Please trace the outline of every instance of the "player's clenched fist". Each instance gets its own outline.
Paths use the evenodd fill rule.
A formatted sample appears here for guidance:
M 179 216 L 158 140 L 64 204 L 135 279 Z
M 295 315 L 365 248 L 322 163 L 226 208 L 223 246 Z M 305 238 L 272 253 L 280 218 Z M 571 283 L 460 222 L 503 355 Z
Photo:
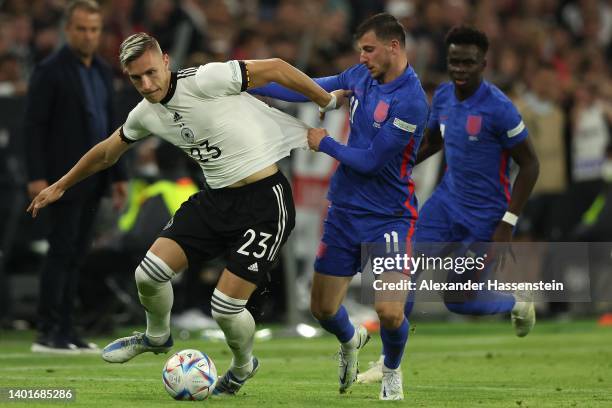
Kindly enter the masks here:
M 312 128 L 308 130 L 307 137 L 309 148 L 315 151 L 319 151 L 319 147 L 321 140 L 327 136 L 328 134 L 327 130 L 322 128 Z
M 34 219 L 37 215 L 39 210 L 56 201 L 60 199 L 64 195 L 65 190 L 58 186 L 56 182 L 50 186 L 44 189 L 35 197 L 27 208 L 27 212 L 31 213 Z

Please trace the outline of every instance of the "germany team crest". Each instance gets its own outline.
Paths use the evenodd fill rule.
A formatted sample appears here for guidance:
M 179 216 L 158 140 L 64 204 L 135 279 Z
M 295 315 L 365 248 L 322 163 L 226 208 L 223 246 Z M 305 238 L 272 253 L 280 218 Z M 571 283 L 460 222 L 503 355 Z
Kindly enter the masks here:
M 195 136 L 192 130 L 188 128 L 184 127 L 181 130 L 181 136 L 184 141 L 188 143 L 194 143 L 195 141 Z

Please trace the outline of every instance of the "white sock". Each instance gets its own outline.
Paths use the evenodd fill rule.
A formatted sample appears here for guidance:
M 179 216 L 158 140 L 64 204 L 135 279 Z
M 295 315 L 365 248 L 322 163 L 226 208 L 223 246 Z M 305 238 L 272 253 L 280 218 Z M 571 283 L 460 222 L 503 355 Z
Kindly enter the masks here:
M 341 343 L 342 350 L 345 352 L 351 351 L 355 349 L 359 344 L 359 336 L 358 327 L 354 327 L 354 334 L 352 338 L 348 341 L 344 343 Z
M 383 373 L 386 372 L 394 372 L 401 371 L 401 366 L 399 366 L 395 369 L 393 369 L 386 367 L 387 366 L 383 363 L 382 369 Z
M 215 288 L 211 302 L 212 316 L 223 331 L 226 338 L 226 342 L 230 348 L 233 354 L 233 358 L 230 369 L 235 376 L 241 380 L 245 379 L 253 370 L 252 354 L 255 329 L 255 323 L 253 317 L 249 311 L 245 309 L 247 300 L 237 299 L 228 296 Z
M 161 259 L 149 251 L 141 263 L 136 269 L 135 276 L 140 301 L 146 311 L 147 326 L 146 335 L 150 342 L 155 345 L 160 345 L 165 343 L 170 335 L 170 315 L 174 297 L 172 285 L 169 281 L 176 273 Z

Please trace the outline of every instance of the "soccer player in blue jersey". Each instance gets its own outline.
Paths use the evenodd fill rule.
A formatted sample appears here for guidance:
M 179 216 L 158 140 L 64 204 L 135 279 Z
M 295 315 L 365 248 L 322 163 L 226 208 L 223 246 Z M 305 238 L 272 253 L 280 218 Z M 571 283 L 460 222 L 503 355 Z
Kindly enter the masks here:
M 432 243 L 461 242 L 465 248 L 485 242 L 511 242 L 513 229 L 539 174 L 538 160 L 528 138 L 528 132 L 515 106 L 497 87 L 483 79 L 488 41 L 485 34 L 471 27 L 461 26 L 451 30 L 445 39 L 448 50 L 447 69 L 451 80 L 439 86 L 433 97 L 432 106 L 424 141 L 418 152 L 417 164 L 443 148 L 448 168 L 440 184 L 421 209 L 415 237 L 416 246 L 421 249 Z M 463 301 L 445 299 L 446 307 L 455 313 L 473 315 L 510 313 L 516 334 L 520 337 L 527 335 L 535 323 L 535 313 L 533 303 L 525 293 L 510 294 L 484 290 Z M 381 380 L 380 362 L 359 376 L 359 382 L 372 382 Z M 510 157 L 520 168 L 512 188 L 509 179 L 509 167 Z M 414 302 L 408 301 L 405 312 L 408 317 Z
M 311 295 L 311 311 L 322 327 L 337 337 L 341 344 L 339 371 L 340 393 L 345 392 L 356 379 L 358 364 L 358 351 L 369 339 L 366 328 L 353 326 L 342 303 L 351 279 L 360 269 L 361 243 L 385 243 L 385 237 L 410 245 L 414 235 L 417 216 L 417 203 L 411 174 L 429 112 L 426 96 L 416 74 L 407 61 L 404 29 L 394 17 L 384 13 L 370 17 L 359 26 L 355 36 L 360 53 L 360 63 L 335 76 L 315 79 L 317 83 L 337 97 L 339 103 L 350 93 L 350 134 L 347 146 L 340 144 L 326 134 L 325 129 L 310 129 L 309 134 L 309 145 L 314 150 L 323 152 L 337 159 L 340 163 L 332 179 L 328 194 L 330 205 L 319 252 L 316 260 Z M 399 366 L 408 334 L 409 323 L 404 314 L 404 299 L 397 301 L 377 301 L 375 307 L 381 322 L 381 335 L 385 351 L 384 374 L 380 395 L 383 400 L 403 399 L 402 378 Z M 273 84 L 253 93 L 291 101 L 306 101 L 300 96 Z

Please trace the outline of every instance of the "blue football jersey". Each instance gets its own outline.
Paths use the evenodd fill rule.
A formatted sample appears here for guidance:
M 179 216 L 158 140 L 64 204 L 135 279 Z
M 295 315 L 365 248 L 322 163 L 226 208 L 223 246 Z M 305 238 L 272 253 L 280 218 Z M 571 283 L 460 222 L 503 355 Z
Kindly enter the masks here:
M 429 110 L 427 99 L 417 75 L 411 67 L 407 67 L 404 73 L 393 81 L 383 84 L 372 78 L 365 65 L 360 64 L 350 68 L 336 76 L 338 89 L 352 90 L 353 94 L 350 99 L 350 132 L 347 145 L 352 148 L 367 149 L 376 137 L 383 137 L 391 141 L 398 151 L 376 174 L 363 174 L 341 162 L 331 180 L 328 196 L 333 205 L 385 215 L 406 216 L 416 219 L 418 206 L 411 175 L 417 153 L 427 121 Z
M 490 223 L 492 219 L 500 219 L 507 208 L 511 195 L 511 186 L 509 176 L 510 149 L 526 139 L 528 132 L 517 109 L 505 94 L 492 84 L 483 81 L 477 91 L 466 100 L 460 101 L 456 98 L 454 83 L 446 82 L 437 88 L 432 101 L 432 110 L 428 123 L 430 129 L 439 128 L 443 138 L 447 170 L 438 189 L 452 206 L 474 222 Z

